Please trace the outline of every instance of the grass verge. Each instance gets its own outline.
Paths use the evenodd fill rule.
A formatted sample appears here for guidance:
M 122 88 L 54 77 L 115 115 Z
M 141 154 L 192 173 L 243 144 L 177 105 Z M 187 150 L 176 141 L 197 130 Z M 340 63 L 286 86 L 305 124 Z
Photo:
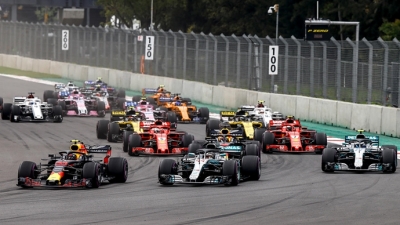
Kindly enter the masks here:
M 0 67 L 0 73 L 2 74 L 6 74 L 20 76 L 24 76 L 28 77 L 41 79 L 48 78 L 61 78 L 60 76 L 51 74 L 41 73 L 36 72 L 28 71 L 21 70 L 7 67 Z

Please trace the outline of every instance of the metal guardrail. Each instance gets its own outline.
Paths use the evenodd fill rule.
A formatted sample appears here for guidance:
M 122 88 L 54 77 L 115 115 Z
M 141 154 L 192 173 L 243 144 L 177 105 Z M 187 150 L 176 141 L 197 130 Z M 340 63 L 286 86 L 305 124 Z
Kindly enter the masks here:
M 349 39 L 339 41 L 332 38 L 329 42 L 308 42 L 294 37 L 288 38 L 279 37 L 279 63 L 277 76 L 268 76 L 268 50 L 270 45 L 275 45 L 275 40 L 269 37 L 261 38 L 257 36 L 232 36 L 164 31 L 138 31 L 96 27 L 67 26 L 55 24 L 37 24 L 0 21 L 0 53 L 18 55 L 27 57 L 60 61 L 85 65 L 110 68 L 141 73 L 141 60 L 145 50 L 145 41 L 138 41 L 138 36 L 155 36 L 154 61 L 145 61 L 144 70 L 146 74 L 170 77 L 246 89 L 255 89 L 259 86 L 259 91 L 306 96 L 351 102 L 395 106 L 400 105 L 400 43 L 397 39 L 387 42 L 380 39 L 373 41 L 362 39 L 359 43 L 357 60 L 353 55 L 357 49 L 355 43 Z M 61 51 L 61 30 L 69 30 L 69 51 Z M 256 76 L 256 58 L 260 77 L 257 83 Z

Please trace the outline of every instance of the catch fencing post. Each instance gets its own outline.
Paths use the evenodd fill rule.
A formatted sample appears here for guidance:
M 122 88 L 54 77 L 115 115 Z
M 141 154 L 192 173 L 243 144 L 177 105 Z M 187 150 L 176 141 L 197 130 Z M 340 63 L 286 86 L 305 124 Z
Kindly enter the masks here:
M 279 39 L 284 43 L 285 49 L 285 56 L 284 69 L 284 89 L 283 93 L 286 94 L 288 94 L 288 88 L 287 90 L 288 82 L 288 76 L 289 68 L 288 64 L 289 58 L 289 46 L 286 40 L 280 36 Z M 298 90 L 301 88 L 297 88 L 298 83 L 297 85 L 296 83 L 296 89 Z M 280 71 L 282 71 L 281 69 Z M 274 77 L 273 75 L 272 77 Z
M 264 44 L 262 40 L 256 35 L 254 35 L 254 39 L 259 43 L 259 48 L 258 46 L 259 53 L 258 57 L 259 61 L 258 72 L 259 78 L 258 88 L 261 88 L 263 84 L 262 85 L 262 80 L 264 80 L 260 77 L 263 75 L 263 50 Z
M 190 34 L 195 38 L 195 61 L 194 59 L 195 65 L 195 69 L 194 73 L 195 77 L 195 81 L 197 82 L 199 81 L 198 78 L 198 66 L 199 56 L 198 58 L 199 52 L 198 54 L 199 48 L 199 40 L 196 34 L 192 31 Z
M 400 65 L 397 66 L 399 69 L 397 72 L 398 84 L 398 89 L 400 89 L 400 69 Z M 396 90 L 398 91 L 397 103 L 397 107 L 400 107 L 400 90 Z M 396 37 L 393 40 L 393 41 L 396 45 L 399 49 L 400 47 L 400 43 Z
M 182 79 L 186 79 L 186 68 L 187 64 L 186 66 L 187 58 L 187 38 L 182 31 L 179 30 L 178 33 L 182 36 L 184 41 L 183 50 L 183 66 L 182 75 Z
M 252 70 L 253 72 L 252 63 L 252 58 L 253 60 L 252 53 L 252 41 L 247 36 L 243 34 L 242 36 L 247 42 L 248 47 L 247 62 L 247 69 L 248 85 L 247 85 L 249 90 L 251 90 L 252 82 L 251 83 L 252 75 Z
M 332 37 L 331 36 L 331 41 L 334 43 L 337 48 L 337 52 L 336 67 L 336 82 L 337 80 L 336 87 L 336 98 L 337 100 L 341 100 L 341 45 L 337 40 Z M 312 97 L 314 97 L 313 95 Z
M 314 85 L 314 44 L 311 40 L 310 42 L 308 42 L 310 46 L 310 93 L 311 97 L 313 97 L 315 96 Z
M 233 39 L 237 42 L 236 60 L 236 88 L 240 88 L 240 68 L 241 56 L 240 58 L 241 51 L 240 40 L 235 36 L 237 35 L 232 34 Z
M 208 57 L 209 53 L 209 40 L 207 36 L 202 32 L 199 34 L 202 35 L 206 42 L 206 46 L 205 48 L 206 50 L 205 55 L 205 59 L 204 76 L 204 82 L 207 83 L 208 83 L 208 67 L 209 55 Z
M 372 82 L 373 64 L 373 47 L 371 43 L 370 44 L 366 38 L 363 38 L 362 41 L 363 42 L 367 45 L 369 49 L 368 58 L 368 85 L 367 102 L 369 104 L 371 104 L 372 92 Z
M 296 95 L 300 95 L 301 91 L 301 85 L 300 87 L 301 81 L 301 44 L 292 34 L 291 39 L 296 43 L 297 47 L 297 54 L 296 67 L 297 65 L 296 72 L 296 78 L 297 76 L 296 83 Z M 285 75 L 289 68 L 287 64 L 286 66 L 286 62 L 288 59 L 285 53 L 286 60 L 285 61 Z M 286 47 L 284 48 L 286 49 L 289 47 L 285 44 Z M 285 86 L 287 86 L 286 84 Z M 286 51 L 285 52 L 286 54 Z
M 378 40 L 384 48 L 384 56 L 383 73 L 383 79 L 382 96 L 382 105 L 387 106 L 386 96 L 388 76 L 388 57 L 389 51 L 387 43 L 385 43 L 385 41 L 379 37 Z
M 217 61 L 218 53 L 217 55 L 218 51 L 218 42 L 214 35 L 213 36 L 210 32 L 209 36 L 214 40 L 214 54 L 213 63 L 214 61 L 213 68 L 213 85 L 217 85 Z
M 327 98 L 327 86 L 328 82 L 327 69 L 327 46 L 325 42 L 320 42 L 323 47 L 323 56 L 322 63 L 323 81 L 323 98 Z
M 176 78 L 177 78 L 177 37 L 175 33 L 171 30 L 167 31 L 173 36 L 174 40 L 173 58 L 173 77 Z M 157 70 L 158 72 L 158 67 Z
M 346 41 L 352 46 L 353 50 L 353 55 L 352 76 L 352 101 L 353 103 L 357 103 L 357 93 L 358 85 L 357 87 L 358 77 L 358 54 L 357 49 L 358 51 L 357 45 L 352 42 L 349 38 L 346 38 Z
M 229 69 L 229 42 L 222 32 L 221 35 L 220 35 L 225 42 L 225 80 L 224 84 L 225 82 L 225 87 L 228 87 L 228 83 Z

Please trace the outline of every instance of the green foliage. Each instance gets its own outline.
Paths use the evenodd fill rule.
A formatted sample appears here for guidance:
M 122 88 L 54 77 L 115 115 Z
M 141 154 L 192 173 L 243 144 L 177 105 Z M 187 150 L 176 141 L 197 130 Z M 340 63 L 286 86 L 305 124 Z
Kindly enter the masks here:
M 386 21 L 379 27 L 379 30 L 384 34 L 382 37 L 382 39 L 389 41 L 396 37 L 398 39 L 400 39 L 400 20 L 398 19 L 397 18 L 394 22 L 390 22 Z
M 35 9 L 35 14 L 37 17 L 39 21 L 44 22 L 57 22 L 58 20 L 57 16 L 58 8 L 48 7 L 43 7 L 36 10 Z M 47 15 L 47 21 L 45 21 L 46 19 L 46 13 Z

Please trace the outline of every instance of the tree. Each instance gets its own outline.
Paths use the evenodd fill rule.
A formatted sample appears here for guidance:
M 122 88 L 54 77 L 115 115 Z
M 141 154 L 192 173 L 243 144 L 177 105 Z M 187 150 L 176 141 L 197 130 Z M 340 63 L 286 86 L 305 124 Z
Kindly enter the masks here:
M 400 39 L 400 20 L 398 19 L 397 18 L 394 22 L 390 22 L 386 21 L 379 27 L 379 30 L 385 35 L 381 38 L 388 41 L 390 41 L 394 38 Z
M 58 10 L 57 8 L 49 7 L 43 7 L 36 10 L 35 9 L 35 14 L 37 17 L 39 21 L 43 21 L 44 23 L 51 22 L 57 22 L 58 20 L 57 14 Z

